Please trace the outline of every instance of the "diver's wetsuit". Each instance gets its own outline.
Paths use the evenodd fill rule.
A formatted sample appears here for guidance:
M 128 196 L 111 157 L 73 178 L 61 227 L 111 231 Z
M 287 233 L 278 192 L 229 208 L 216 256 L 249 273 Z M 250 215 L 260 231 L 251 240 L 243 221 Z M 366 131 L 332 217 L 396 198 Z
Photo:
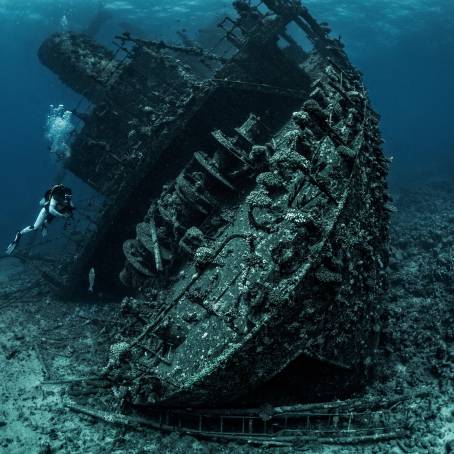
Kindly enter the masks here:
M 22 230 L 17 232 L 15 239 L 11 242 L 6 251 L 9 256 L 14 251 L 23 235 L 41 229 L 44 237 L 47 233 L 47 225 L 56 217 L 70 217 L 74 209 L 74 206 L 71 199 L 71 193 L 70 191 L 63 194 L 59 194 L 51 195 L 49 200 L 42 202 L 42 208 L 34 224 L 27 227 Z
M 70 215 L 68 211 L 66 211 L 67 206 L 60 204 L 53 196 L 50 201 L 45 203 L 44 207 L 41 210 L 34 224 L 27 227 L 20 231 L 20 234 L 23 235 L 39 229 L 45 229 L 47 224 L 48 224 L 56 217 L 67 217 Z M 72 202 L 69 202 L 71 207 L 73 208 Z

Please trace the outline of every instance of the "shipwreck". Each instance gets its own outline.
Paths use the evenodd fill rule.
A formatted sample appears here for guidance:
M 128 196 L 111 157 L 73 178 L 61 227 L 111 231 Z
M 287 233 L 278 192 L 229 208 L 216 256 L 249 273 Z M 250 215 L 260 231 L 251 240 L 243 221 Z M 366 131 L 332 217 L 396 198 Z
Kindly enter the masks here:
M 104 197 L 95 226 L 78 241 L 77 258 L 59 263 L 62 288 L 71 295 L 84 289 L 89 268 L 96 269 L 98 289 L 127 296 L 121 306 L 122 320 L 103 375 L 120 401 L 139 407 L 220 405 L 252 392 L 299 362 L 299 388 L 305 389 L 305 378 L 326 367 L 330 379 L 324 383 L 311 382 L 312 398 L 322 396 L 328 385 L 331 391 L 362 381 L 373 363 L 380 332 L 381 296 L 387 283 L 389 200 L 386 181 L 388 162 L 382 151 L 378 115 L 372 107 L 360 73 L 349 61 L 341 40 L 331 37 L 328 25 L 317 22 L 299 0 L 234 1 L 236 14 L 220 22 L 221 39 L 209 50 L 187 40 L 182 45 L 134 38 L 128 32 L 116 38 L 117 50 L 113 52 L 82 34 L 68 32 L 51 35 L 40 47 L 39 60 L 92 105 L 89 111 L 73 111 L 82 121 L 63 165 Z

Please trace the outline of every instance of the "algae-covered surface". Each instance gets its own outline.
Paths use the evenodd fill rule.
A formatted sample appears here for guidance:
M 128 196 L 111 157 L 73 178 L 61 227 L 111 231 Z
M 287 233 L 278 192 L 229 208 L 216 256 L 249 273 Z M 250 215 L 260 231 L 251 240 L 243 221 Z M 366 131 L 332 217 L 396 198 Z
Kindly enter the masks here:
M 377 364 L 364 394 L 385 397 L 428 390 L 430 397 L 413 401 L 410 412 L 411 432 L 409 437 L 384 443 L 357 446 L 315 445 L 281 449 L 209 442 L 176 433 L 164 434 L 142 427 L 118 427 L 73 413 L 65 405 L 75 396 L 69 394 L 67 381 L 83 377 L 96 377 L 105 365 L 114 325 L 122 321 L 116 317 L 120 302 L 91 299 L 81 302 L 56 301 L 39 274 L 15 258 L 3 258 L 0 262 L 0 399 L 0 453 L 104 453 L 252 452 L 434 453 L 452 452 L 454 445 L 454 351 L 454 184 L 449 181 L 434 181 L 427 184 L 398 188 L 394 191 L 398 211 L 394 214 L 392 228 L 392 258 L 390 266 L 390 287 L 387 298 Z M 112 395 L 112 409 L 116 401 Z

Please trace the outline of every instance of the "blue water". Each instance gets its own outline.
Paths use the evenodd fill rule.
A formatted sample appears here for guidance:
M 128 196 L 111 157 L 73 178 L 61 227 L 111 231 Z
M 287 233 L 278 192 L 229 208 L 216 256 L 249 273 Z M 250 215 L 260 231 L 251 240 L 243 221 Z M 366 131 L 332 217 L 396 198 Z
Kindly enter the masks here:
M 434 174 L 454 174 L 454 91 L 452 83 L 454 76 L 454 0 L 310 0 L 305 3 L 316 17 L 329 23 L 335 35 L 341 35 L 352 61 L 362 70 L 375 107 L 382 115 L 382 125 L 386 152 L 395 157 L 391 179 L 393 183 L 426 177 L 423 172 L 430 171 Z M 80 98 L 59 82 L 53 74 L 39 64 L 36 53 L 41 41 L 51 33 L 62 28 L 62 19 L 65 15 L 70 29 L 83 30 L 95 14 L 99 1 L 92 0 L 0 0 L 0 98 L 1 102 L 0 189 L 2 202 L 0 232 L 0 245 L 7 242 L 17 228 L 28 224 L 34 219 L 40 194 L 53 182 L 58 168 L 51 158 L 43 133 L 49 104 L 63 104 L 71 109 Z M 145 36 L 172 39 L 178 29 L 184 28 L 193 34 L 230 10 L 230 0 L 117 0 L 105 0 L 105 5 L 113 17 L 100 32 L 99 39 L 108 44 L 114 34 L 128 27 Z

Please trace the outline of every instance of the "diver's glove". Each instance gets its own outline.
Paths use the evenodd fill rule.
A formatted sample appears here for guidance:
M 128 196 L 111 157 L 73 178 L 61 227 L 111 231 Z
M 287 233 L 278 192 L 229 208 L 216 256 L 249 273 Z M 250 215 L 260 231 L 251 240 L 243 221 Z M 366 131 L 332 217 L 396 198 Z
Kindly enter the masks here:
M 16 234 L 15 238 L 9 245 L 6 250 L 6 254 L 9 255 L 11 255 L 14 251 L 18 245 L 20 240 L 22 236 L 22 234 L 18 231 Z

